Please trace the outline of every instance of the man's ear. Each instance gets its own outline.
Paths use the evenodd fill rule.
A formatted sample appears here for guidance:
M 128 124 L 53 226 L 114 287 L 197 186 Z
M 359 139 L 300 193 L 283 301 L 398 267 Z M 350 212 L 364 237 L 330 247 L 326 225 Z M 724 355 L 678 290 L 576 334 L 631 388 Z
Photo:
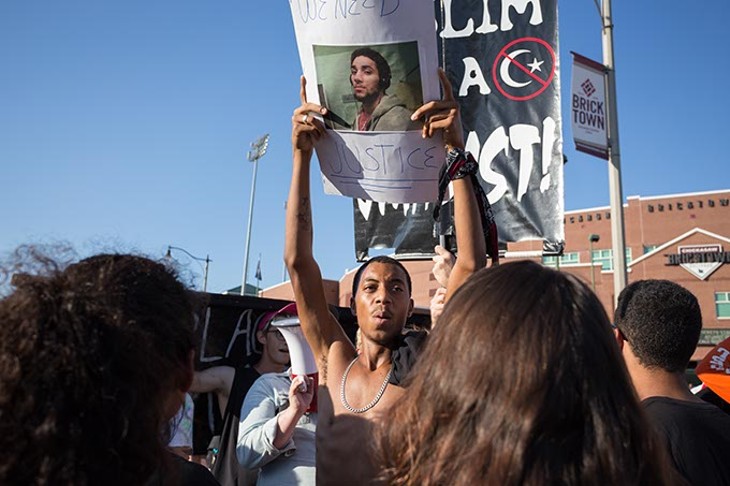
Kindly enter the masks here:
M 412 314 L 414 309 L 414 302 L 412 298 L 411 298 L 409 302 L 409 307 L 407 316 L 410 317 L 411 317 Z
M 618 345 L 620 351 L 624 351 L 623 350 L 625 343 L 625 338 L 621 332 L 618 328 L 614 326 L 613 329 L 614 337 Z
M 350 309 L 353 316 L 356 316 L 356 308 L 354 296 L 353 295 L 350 299 Z
M 259 343 L 263 345 L 266 343 L 266 336 L 264 331 L 259 330 L 257 331 L 256 332 L 256 338 Z

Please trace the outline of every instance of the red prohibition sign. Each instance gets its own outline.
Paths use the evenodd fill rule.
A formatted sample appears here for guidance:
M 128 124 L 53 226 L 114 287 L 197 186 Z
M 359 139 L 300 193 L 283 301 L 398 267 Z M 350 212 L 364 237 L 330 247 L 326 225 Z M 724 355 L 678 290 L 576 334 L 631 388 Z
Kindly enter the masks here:
M 496 57 L 492 69 L 492 75 L 495 85 L 501 94 L 507 98 L 514 101 L 526 101 L 536 97 L 546 90 L 553 80 L 555 73 L 556 58 L 555 53 L 550 45 L 545 41 L 541 39 L 532 37 L 524 37 L 512 41 L 502 48 Z M 508 50 L 517 44 L 523 42 L 532 42 L 542 45 L 549 54 L 551 58 L 551 70 L 546 80 L 542 78 L 513 58 L 508 54 Z M 507 61 L 521 70 L 542 86 L 533 93 L 523 96 L 517 96 L 510 94 L 502 87 L 498 73 L 498 65 Z M 526 84 L 533 84 L 531 82 Z

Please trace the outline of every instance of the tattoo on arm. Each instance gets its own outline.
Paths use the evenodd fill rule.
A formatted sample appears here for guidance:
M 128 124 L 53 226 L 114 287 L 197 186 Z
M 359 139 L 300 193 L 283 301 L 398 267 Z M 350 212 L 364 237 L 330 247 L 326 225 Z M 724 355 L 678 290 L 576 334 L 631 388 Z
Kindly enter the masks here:
M 308 197 L 301 197 L 299 204 L 299 211 L 297 215 L 298 224 L 301 229 L 306 230 L 311 230 L 311 210 L 310 201 Z

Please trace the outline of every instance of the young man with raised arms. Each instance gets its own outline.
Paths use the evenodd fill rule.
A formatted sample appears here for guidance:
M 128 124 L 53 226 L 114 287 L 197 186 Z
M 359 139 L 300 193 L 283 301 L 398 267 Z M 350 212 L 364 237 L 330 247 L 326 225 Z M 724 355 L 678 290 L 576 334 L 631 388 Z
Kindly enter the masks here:
M 413 309 L 409 274 L 397 260 L 381 257 L 365 262 L 355 278 L 351 305 L 362 334 L 362 346 L 359 354 L 327 307 L 320 270 L 312 251 L 313 230 L 309 180 L 311 155 L 318 139 L 327 136 L 323 123 L 311 114 L 326 115 L 327 108 L 306 101 L 306 80 L 301 77 L 301 106 L 295 109 L 292 118 L 293 171 L 286 216 L 285 260 L 290 274 L 302 328 L 317 361 L 319 371 L 320 397 L 320 429 L 328 429 L 337 416 L 361 416 L 364 427 L 405 392 L 403 388 L 392 384 L 393 358 L 402 342 L 403 328 Z M 459 254 L 448 282 L 447 299 L 470 275 L 486 265 L 486 247 L 479 208 L 470 177 L 453 179 L 455 228 Z M 463 151 L 464 144 L 458 105 L 453 96 L 451 86 L 444 72 L 439 71 L 444 93 L 443 100 L 426 103 L 413 113 L 412 120 L 423 120 L 423 138 L 431 138 L 438 130 L 442 130 L 450 166 L 457 172 L 473 174 L 476 169 L 474 159 Z M 335 433 L 327 438 L 326 455 L 319 447 L 322 441 L 318 441 L 318 483 L 341 481 L 332 474 L 345 472 L 334 456 L 344 457 L 345 452 L 340 446 L 367 452 L 367 441 L 357 440 L 360 434 L 367 440 L 367 433 L 355 427 L 347 427 L 338 438 Z M 323 416 L 330 403 L 334 417 L 330 424 Z

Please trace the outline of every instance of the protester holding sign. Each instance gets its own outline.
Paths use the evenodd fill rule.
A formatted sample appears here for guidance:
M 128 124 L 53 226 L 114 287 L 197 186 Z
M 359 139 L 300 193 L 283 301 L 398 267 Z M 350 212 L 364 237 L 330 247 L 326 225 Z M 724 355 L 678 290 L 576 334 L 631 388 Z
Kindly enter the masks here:
M 404 390 L 399 384 L 425 335 L 402 337 L 403 328 L 412 311 L 410 276 L 399 262 L 387 257 L 375 257 L 360 268 L 353 282 L 352 312 L 356 315 L 362 336 L 362 347 L 359 355 L 335 318 L 329 312 L 323 290 L 321 273 L 312 253 L 313 230 L 309 191 L 309 166 L 314 146 L 323 137 L 328 136 L 322 123 L 315 115 L 326 115 L 327 108 L 307 102 L 305 91 L 306 82 L 302 77 L 301 92 L 302 105 L 295 110 L 292 118 L 293 172 L 287 211 L 285 259 L 290 273 L 302 328 L 317 361 L 321 388 L 319 397 L 327 402 L 328 389 L 338 386 L 329 417 L 320 416 L 318 432 L 318 478 L 321 483 L 341 483 L 367 479 L 368 436 L 362 433 L 363 441 L 352 441 L 353 433 L 360 437 L 360 432 L 350 427 L 337 428 L 337 416 L 356 415 L 363 418 L 363 424 L 376 419 L 391 405 L 403 396 Z M 478 168 L 473 158 L 465 153 L 458 106 L 453 97 L 451 86 L 444 73 L 439 71 L 444 93 L 444 100 L 428 102 L 411 115 L 413 120 L 423 120 L 422 135 L 426 139 L 442 131 L 449 155 L 449 175 L 454 175 L 455 223 L 460 254 L 450 276 L 447 299 L 470 275 L 486 265 L 486 251 L 479 208 L 470 177 L 464 177 Z M 353 455 L 359 459 L 361 477 L 352 477 L 353 470 L 344 466 L 341 458 Z

